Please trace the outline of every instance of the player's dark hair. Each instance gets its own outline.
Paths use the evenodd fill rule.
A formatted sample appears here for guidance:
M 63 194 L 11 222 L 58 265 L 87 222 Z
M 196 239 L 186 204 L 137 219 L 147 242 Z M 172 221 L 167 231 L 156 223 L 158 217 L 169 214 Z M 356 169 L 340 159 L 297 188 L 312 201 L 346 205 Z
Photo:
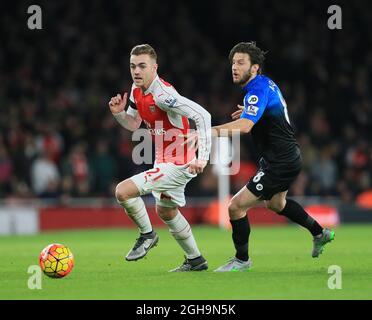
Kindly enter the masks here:
M 157 61 L 157 55 L 153 47 L 152 47 L 148 44 L 142 44 L 134 47 L 131 51 L 130 55 L 137 55 L 146 54 L 148 55 L 156 61 Z
M 253 42 L 241 42 L 234 46 L 231 50 L 229 56 L 229 60 L 232 64 L 232 60 L 235 53 L 245 53 L 249 55 L 252 65 L 254 64 L 258 64 L 259 66 L 258 73 L 260 74 L 262 73 L 263 63 L 265 59 L 265 54 L 268 52 L 265 52 L 258 47 L 256 46 L 256 42 L 252 41 Z

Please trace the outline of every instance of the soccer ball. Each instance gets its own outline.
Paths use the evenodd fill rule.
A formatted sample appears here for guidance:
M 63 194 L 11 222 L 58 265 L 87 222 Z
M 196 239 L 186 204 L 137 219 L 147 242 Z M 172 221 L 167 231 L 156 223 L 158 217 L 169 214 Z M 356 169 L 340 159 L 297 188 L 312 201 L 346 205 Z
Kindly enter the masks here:
M 44 273 L 48 276 L 54 278 L 61 278 L 66 276 L 72 271 L 74 264 L 74 258 L 72 253 L 69 248 L 61 244 L 50 244 L 41 251 L 39 258 L 39 264 Z

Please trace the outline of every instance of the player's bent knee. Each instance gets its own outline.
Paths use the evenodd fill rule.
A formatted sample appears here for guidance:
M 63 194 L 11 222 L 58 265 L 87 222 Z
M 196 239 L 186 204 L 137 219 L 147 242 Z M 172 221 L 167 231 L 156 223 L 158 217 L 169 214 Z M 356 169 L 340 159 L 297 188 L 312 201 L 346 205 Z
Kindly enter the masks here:
M 234 214 L 234 212 L 237 212 L 239 208 L 238 208 L 237 204 L 231 201 L 230 200 L 228 207 L 229 214 L 232 213 L 230 214 Z
M 157 213 L 159 216 L 163 221 L 167 221 L 171 220 L 176 216 L 178 212 L 178 208 L 177 207 L 173 208 L 169 208 L 158 206 L 156 208 Z
M 123 191 L 123 189 L 119 183 L 116 187 L 115 192 L 115 196 L 118 202 L 120 203 L 125 201 L 128 200 L 128 199 Z
M 115 196 L 118 202 L 120 203 L 128 200 L 133 197 L 130 193 L 130 188 L 128 184 L 128 180 L 126 180 L 124 181 L 119 183 L 116 187 L 115 192 Z
M 231 200 L 228 206 L 228 210 L 230 219 L 235 220 L 241 218 L 245 215 L 245 211 L 240 208 L 237 202 Z
M 267 203 L 267 207 L 271 210 L 279 214 L 284 209 L 285 205 L 285 201 L 279 201 L 271 202 L 271 201 Z

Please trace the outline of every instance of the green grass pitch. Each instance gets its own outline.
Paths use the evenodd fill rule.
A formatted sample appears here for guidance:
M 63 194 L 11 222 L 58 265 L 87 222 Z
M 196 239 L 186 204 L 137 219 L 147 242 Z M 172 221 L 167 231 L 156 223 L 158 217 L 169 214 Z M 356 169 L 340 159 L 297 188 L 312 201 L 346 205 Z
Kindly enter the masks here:
M 183 253 L 166 229 L 158 229 L 160 240 L 158 246 L 151 250 L 146 258 L 135 262 L 126 262 L 123 257 L 133 244 L 138 232 L 133 229 L 98 230 L 44 233 L 34 236 L 12 236 L 0 237 L 0 299 L 245 299 L 372 299 L 372 225 L 344 225 L 335 229 L 336 233 L 335 241 L 327 245 L 324 252 L 319 259 L 311 259 L 312 238 L 307 231 L 296 226 L 264 227 L 252 226 L 250 246 L 250 253 L 254 266 L 251 271 L 240 273 L 216 273 L 212 271 L 233 255 L 233 247 L 230 232 L 211 227 L 201 227 L 197 226 L 193 228 L 199 247 L 209 263 L 209 270 L 202 272 L 180 273 L 168 273 L 168 270 L 177 266 L 183 262 Z M 61 243 L 69 246 L 75 257 L 75 266 L 71 274 L 62 279 L 51 279 L 42 275 L 42 290 L 30 290 L 27 285 L 28 277 L 27 269 L 30 265 L 37 264 L 39 252 L 49 243 Z M 339 265 L 342 271 L 342 289 L 329 289 L 327 285 L 330 275 L 327 268 L 332 265 Z

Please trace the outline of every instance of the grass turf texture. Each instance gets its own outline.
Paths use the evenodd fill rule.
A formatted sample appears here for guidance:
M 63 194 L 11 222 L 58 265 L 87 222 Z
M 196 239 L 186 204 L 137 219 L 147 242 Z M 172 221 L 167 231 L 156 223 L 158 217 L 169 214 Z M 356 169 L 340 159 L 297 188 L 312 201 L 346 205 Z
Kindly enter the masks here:
M 233 247 L 230 232 L 210 227 L 193 227 L 200 248 L 210 264 L 207 272 L 168 273 L 168 270 L 183 263 L 182 251 L 166 229 L 157 230 L 160 237 L 159 245 L 151 250 L 146 258 L 135 262 L 125 262 L 124 256 L 134 243 L 137 234 L 137 230 L 99 230 L 44 233 L 34 236 L 14 236 L 0 237 L 1 258 L 0 263 L 0 299 L 372 299 L 372 247 L 371 243 L 372 225 L 345 225 L 337 228 L 335 241 L 327 245 L 323 254 L 317 259 L 311 258 L 312 238 L 308 232 L 295 226 L 269 228 L 253 226 L 251 236 L 250 253 L 254 263 L 253 269 L 243 273 L 214 273 L 213 270 L 228 260 L 233 254 Z M 42 290 L 30 290 L 27 286 L 28 275 L 27 270 L 30 265 L 37 264 L 39 252 L 49 243 L 63 243 L 71 249 L 75 257 L 75 266 L 71 274 L 62 279 L 51 279 L 42 275 Z M 327 285 L 329 277 L 328 270 L 329 265 L 339 265 L 342 269 L 342 289 L 330 290 Z

